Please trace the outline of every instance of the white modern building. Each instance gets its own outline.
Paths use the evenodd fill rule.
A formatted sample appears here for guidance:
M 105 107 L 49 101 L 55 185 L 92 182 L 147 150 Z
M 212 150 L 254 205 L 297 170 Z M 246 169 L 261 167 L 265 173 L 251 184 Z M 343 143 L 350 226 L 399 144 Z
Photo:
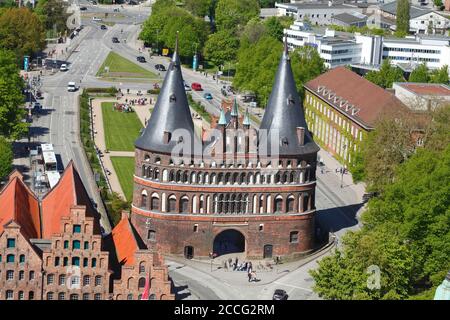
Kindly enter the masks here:
M 318 1 L 314 2 L 294 3 L 275 3 L 275 6 L 278 10 L 278 16 L 291 16 L 299 20 L 309 20 L 314 25 L 328 25 L 333 23 L 333 17 L 340 14 L 352 12 L 357 12 L 362 13 L 363 9 L 364 8 L 357 4 L 344 3 L 343 1 L 338 2 L 334 1 Z
M 407 69 L 412 69 L 420 63 L 427 63 L 427 66 L 432 69 L 439 68 L 445 65 L 450 66 L 450 37 L 440 36 L 417 35 L 406 38 L 385 38 L 378 36 L 355 34 L 325 30 L 313 29 L 307 24 L 297 20 L 290 28 L 284 30 L 289 47 L 293 49 L 306 45 L 314 46 L 324 60 L 327 67 L 332 68 L 341 65 L 351 65 L 355 64 L 375 66 L 375 68 L 380 65 L 383 59 L 390 59 L 391 63 L 395 64 Z
M 395 96 L 413 111 L 427 111 L 434 110 L 435 108 L 450 104 L 450 86 L 443 84 L 419 83 L 411 83 L 405 82 L 397 83 L 397 82 L 392 85 L 395 92 Z

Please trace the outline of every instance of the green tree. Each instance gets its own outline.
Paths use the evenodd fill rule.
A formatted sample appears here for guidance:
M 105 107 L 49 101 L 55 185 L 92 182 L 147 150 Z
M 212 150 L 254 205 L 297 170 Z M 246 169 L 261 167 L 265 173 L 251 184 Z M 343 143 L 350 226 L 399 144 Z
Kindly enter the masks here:
M 259 41 L 262 37 L 267 36 L 268 32 L 266 25 L 258 18 L 254 18 L 249 21 L 241 32 L 240 37 L 241 43 L 244 45 L 253 44 Z
M 260 12 L 260 8 L 257 0 L 218 0 L 217 5 L 215 11 L 215 20 L 218 30 L 241 28 L 245 26 L 250 19 L 254 18 L 259 17 Z
M 445 65 L 441 67 L 441 68 L 433 70 L 430 75 L 430 82 L 433 83 L 441 83 L 446 84 L 449 82 L 449 78 L 448 67 L 449 66 Z
M 373 131 L 369 133 L 365 142 L 362 146 L 362 156 L 364 160 L 365 176 L 369 190 L 380 192 L 389 184 L 393 181 L 395 171 L 399 165 L 407 160 L 414 153 L 414 143 L 410 136 L 410 132 L 414 127 L 414 122 L 406 114 L 402 115 L 392 114 L 390 115 L 383 115 L 377 122 Z
M 267 29 L 268 34 L 273 37 L 281 41 L 283 40 L 284 30 L 285 28 L 289 28 L 289 26 L 293 23 L 293 19 L 290 17 L 269 17 L 264 23 Z
M 410 5 L 409 0 L 399 0 L 397 1 L 396 22 L 396 31 L 401 32 L 407 34 L 409 33 L 410 10 Z
M 131 206 L 130 203 L 122 199 L 117 193 L 114 192 L 110 195 L 111 199 L 107 203 L 108 212 L 109 212 L 113 225 L 117 225 L 117 224 L 121 219 L 122 211 L 129 211 Z
M 243 43 L 239 49 L 237 62 L 236 73 L 233 81 L 233 85 L 240 90 L 249 90 L 255 92 L 260 105 L 265 105 L 271 91 L 277 68 L 283 49 L 282 43 L 273 37 L 265 36 L 255 43 Z M 323 61 L 315 49 L 309 46 L 305 46 L 298 49 L 290 54 L 292 67 L 298 91 L 302 93 L 304 83 L 310 80 L 325 71 Z
M 210 9 L 212 5 L 212 0 L 185 0 L 185 8 L 194 15 L 195 15 L 202 18 L 210 14 Z
M 27 8 L 14 8 L 8 9 L 0 16 L 0 48 L 11 50 L 16 54 L 18 61 L 22 60 L 24 55 L 30 55 L 43 49 L 45 45 L 45 36 L 43 27 L 36 14 Z
M 51 30 L 55 33 L 61 33 L 67 30 L 67 20 L 69 16 L 67 12 L 68 7 L 67 3 L 60 0 L 39 0 L 36 6 L 35 11 L 44 26 L 46 30 Z M 54 33 L 53 36 L 57 36 Z
M 447 144 L 446 148 L 438 152 L 428 148 L 420 149 L 407 161 L 399 166 L 392 183 L 388 184 L 380 196 L 369 201 L 367 210 L 362 216 L 363 226 L 361 230 L 345 235 L 342 242 L 342 249 L 319 261 L 319 268 L 310 272 L 316 283 L 314 290 L 327 299 L 386 299 L 429 298 L 450 268 L 450 249 L 448 245 L 450 238 L 450 145 Z M 380 269 L 380 288 L 374 288 L 367 285 L 369 278 L 368 267 L 372 265 Z
M 235 36 L 231 30 L 221 30 L 209 36 L 205 44 L 204 51 L 204 55 L 206 59 L 212 61 L 216 65 L 221 65 L 227 62 L 235 60 L 237 51 L 239 47 L 239 39 Z
M 384 88 L 391 88 L 394 81 L 395 82 L 401 82 L 405 81 L 402 71 L 397 67 L 391 65 L 388 59 L 384 59 L 379 71 L 371 71 L 366 74 L 365 78 L 370 81 Z
M 428 83 L 429 81 L 429 71 L 426 65 L 426 63 L 422 63 L 414 69 L 411 73 L 409 78 L 409 82 L 415 82 L 424 83 Z
M 439 107 L 432 111 L 432 120 L 429 126 L 426 131 L 425 140 L 425 148 L 435 151 L 443 151 L 450 143 L 450 104 L 448 104 L 443 106 Z
M 9 175 L 12 169 L 13 155 L 12 147 L 10 143 L 3 137 L 0 136 L 0 181 L 2 180 Z
M 139 38 L 152 45 L 158 43 L 158 47 L 165 46 L 171 49 L 174 48 L 177 31 L 179 31 L 179 55 L 186 57 L 191 57 L 196 51 L 201 51 L 209 33 L 208 26 L 203 19 L 194 16 L 184 9 L 179 8 L 172 6 L 168 6 L 159 9 L 148 18 L 144 25 Z
M 176 7 L 176 1 L 172 0 L 158 0 L 153 3 L 152 6 L 152 15 L 154 14 L 158 14 L 159 12 L 168 8 L 171 8 Z
M 19 107 L 23 104 L 23 97 L 22 93 L 23 85 L 23 81 L 19 74 L 19 70 L 16 63 L 16 58 L 13 53 L 2 49 L 0 49 L 0 136 L 3 136 L 13 140 L 18 138 L 26 132 L 27 128 L 27 124 L 22 121 L 25 115 L 25 110 Z

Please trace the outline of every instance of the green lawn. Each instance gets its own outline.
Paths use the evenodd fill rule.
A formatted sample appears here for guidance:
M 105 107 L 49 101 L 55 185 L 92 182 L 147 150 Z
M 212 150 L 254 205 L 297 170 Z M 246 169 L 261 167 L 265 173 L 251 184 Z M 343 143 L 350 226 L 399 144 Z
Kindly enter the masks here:
M 135 112 L 126 113 L 113 110 L 113 102 L 102 102 L 102 108 L 103 124 L 104 128 L 106 148 L 112 151 L 134 151 L 134 141 L 138 138 L 140 130 L 143 126 Z
M 111 157 L 111 160 L 123 191 L 127 200 L 130 201 L 132 200 L 133 192 L 133 178 L 135 161 L 134 157 Z
M 143 68 L 137 64 L 113 52 L 110 52 L 100 68 L 97 73 L 97 76 L 105 78 L 138 78 L 155 79 L 159 77 L 156 74 L 147 70 Z M 105 67 L 110 67 L 108 72 L 105 71 Z

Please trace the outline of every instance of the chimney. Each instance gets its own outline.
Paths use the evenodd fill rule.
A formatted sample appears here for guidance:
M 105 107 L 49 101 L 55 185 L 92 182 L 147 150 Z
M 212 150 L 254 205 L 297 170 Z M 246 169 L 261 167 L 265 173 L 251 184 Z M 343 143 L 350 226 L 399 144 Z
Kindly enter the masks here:
M 297 127 L 297 133 L 298 141 L 300 146 L 304 145 L 305 128 L 303 127 Z
M 331 7 L 333 3 L 331 0 L 329 1 L 328 2 L 328 7 Z
M 163 143 L 168 144 L 170 142 L 171 138 L 171 133 L 167 131 L 164 131 L 163 139 Z

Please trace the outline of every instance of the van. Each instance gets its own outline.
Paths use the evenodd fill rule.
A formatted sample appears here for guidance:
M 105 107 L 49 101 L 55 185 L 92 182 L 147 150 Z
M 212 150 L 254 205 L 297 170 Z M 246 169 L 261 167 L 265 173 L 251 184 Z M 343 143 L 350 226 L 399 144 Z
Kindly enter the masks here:
M 68 82 L 67 90 L 70 92 L 73 92 L 77 90 L 77 88 L 75 82 Z
M 203 90 L 201 84 L 194 82 L 191 86 L 192 90 L 198 91 L 202 91 Z

